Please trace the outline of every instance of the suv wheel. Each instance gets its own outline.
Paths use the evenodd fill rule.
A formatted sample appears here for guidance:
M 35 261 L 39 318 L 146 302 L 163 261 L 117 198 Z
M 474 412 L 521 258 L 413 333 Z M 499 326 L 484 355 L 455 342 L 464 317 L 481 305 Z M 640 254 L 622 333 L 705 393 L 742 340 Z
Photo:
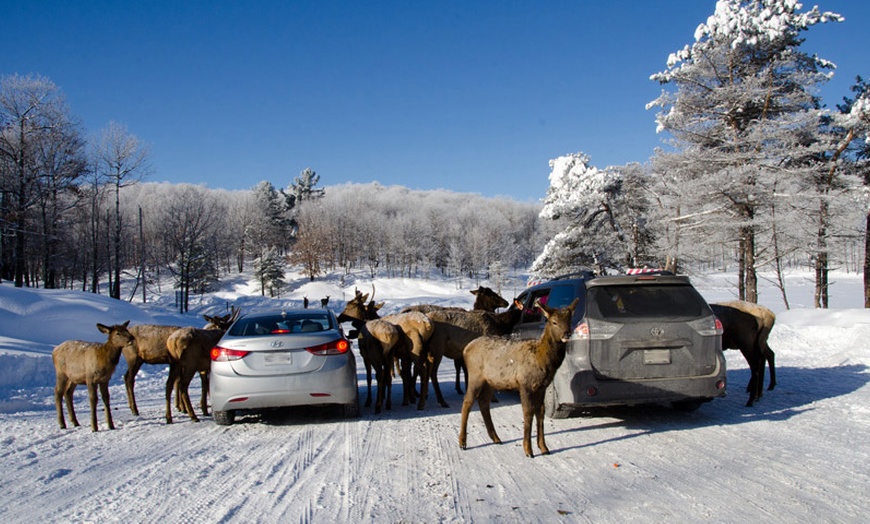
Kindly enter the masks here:
M 546 390 L 544 400 L 544 408 L 545 416 L 555 419 L 567 418 L 571 412 L 559 410 L 555 392 L 555 388 L 551 384 Z
M 233 424 L 235 417 L 235 411 L 230 410 L 228 411 L 214 411 L 212 412 L 214 422 L 218 425 L 228 426 Z

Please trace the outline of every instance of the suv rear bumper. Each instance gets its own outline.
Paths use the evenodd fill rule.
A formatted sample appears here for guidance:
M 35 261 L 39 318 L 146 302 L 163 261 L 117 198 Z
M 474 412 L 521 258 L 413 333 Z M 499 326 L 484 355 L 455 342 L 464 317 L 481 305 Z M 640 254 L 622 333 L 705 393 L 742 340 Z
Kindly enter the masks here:
M 726 395 L 726 368 L 724 356 L 719 351 L 716 368 L 711 374 L 702 376 L 622 380 L 603 380 L 596 378 L 593 369 L 577 369 L 570 365 L 567 359 L 557 371 L 552 384 L 555 395 L 555 408 L 560 411 L 567 411 L 591 407 L 616 406 L 626 406 L 655 403 L 677 402 L 691 400 L 709 400 Z

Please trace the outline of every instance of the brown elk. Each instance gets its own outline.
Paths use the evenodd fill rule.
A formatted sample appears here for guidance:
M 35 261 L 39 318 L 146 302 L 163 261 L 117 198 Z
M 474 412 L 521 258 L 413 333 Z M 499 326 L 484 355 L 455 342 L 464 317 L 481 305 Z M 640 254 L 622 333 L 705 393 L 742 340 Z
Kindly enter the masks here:
M 375 414 L 379 413 L 386 398 L 386 410 L 391 409 L 391 404 L 392 364 L 394 360 L 394 348 L 402 342 L 402 333 L 399 327 L 385 320 L 375 319 L 363 323 L 360 330 L 360 340 L 361 355 L 365 347 L 364 358 L 368 375 L 369 385 L 371 369 L 374 369 L 378 387 L 375 405 Z M 365 405 L 370 405 L 370 397 Z
M 171 403 L 171 394 L 174 386 L 176 390 L 177 400 L 180 400 L 181 408 L 195 422 L 199 421 L 193 409 L 188 390 L 190 382 L 195 374 L 199 373 L 204 386 L 200 404 L 204 416 L 208 415 L 207 405 L 208 375 L 210 368 L 210 352 L 233 322 L 239 317 L 241 310 L 234 307 L 231 313 L 220 317 L 205 317 L 210 323 L 203 329 L 188 327 L 180 328 L 169 336 L 166 343 L 170 357 L 169 374 L 166 385 L 166 422 L 172 424 Z
M 453 359 L 459 369 L 464 370 L 466 383 L 468 383 L 468 373 L 464 362 L 463 351 L 466 345 L 476 338 L 482 336 L 502 336 L 510 334 L 514 324 L 518 321 L 522 310 L 522 304 L 515 304 L 514 308 L 497 314 L 484 311 L 455 311 L 449 310 L 433 311 L 427 315 L 433 321 L 434 329 L 429 345 L 430 374 L 437 401 L 444 407 L 448 407 L 441 392 L 436 373 L 444 356 Z M 459 374 L 457 370 L 455 386 L 458 393 L 462 394 L 459 382 Z
M 533 417 L 537 422 L 537 443 L 542 455 L 551 453 L 544 440 L 544 398 L 546 389 L 552 381 L 556 371 L 564 359 L 566 343 L 571 333 L 573 311 L 580 299 L 575 299 L 569 306 L 555 310 L 537 303 L 546 319 L 546 325 L 539 340 L 514 340 L 504 337 L 482 336 L 468 344 L 463 352 L 469 373 L 469 381 L 462 407 L 459 444 L 462 449 L 466 448 L 468 415 L 476 398 L 490 438 L 496 443 L 501 443 L 493 424 L 490 411 L 490 401 L 495 390 L 518 390 L 522 405 L 524 425 L 523 446 L 526 456 L 533 457 L 531 442 L 531 427 Z
M 167 347 L 167 341 L 170 335 L 183 327 L 151 324 L 141 324 L 130 326 L 129 330 L 137 340 L 136 348 L 130 347 L 124 347 L 123 354 L 128 367 L 124 375 L 124 379 L 129 408 L 134 415 L 139 416 L 138 407 L 136 403 L 134 390 L 135 386 L 135 377 L 143 364 L 171 364 L 172 360 Z M 216 316 L 202 315 L 207 322 L 206 329 L 227 328 L 233 317 L 233 313 L 222 316 Z M 203 415 L 208 415 L 206 402 L 208 387 L 207 375 L 201 374 L 200 378 L 202 394 L 202 400 L 201 404 Z M 181 398 L 176 388 L 176 408 L 183 409 L 180 402 Z
M 471 294 L 476 295 L 472 310 L 476 312 L 480 311 L 494 313 L 497 309 L 508 307 L 510 303 L 489 287 L 480 286 L 476 290 L 470 290 Z M 449 307 L 427 304 L 405 307 L 401 312 L 418 311 L 427 314 L 431 313 L 456 312 L 467 312 L 468 310 L 458 307 Z M 458 394 L 463 394 L 460 385 L 460 375 L 464 372 L 467 383 L 467 374 L 461 354 L 462 347 L 448 355 L 453 358 L 456 375 L 455 382 L 455 388 Z M 439 403 L 443 406 L 447 406 L 440 392 L 440 386 L 437 382 L 437 364 L 434 368 L 430 356 L 430 375 L 433 379 L 433 384 Z M 499 335 L 508 333 L 508 331 L 482 332 L 478 334 L 488 334 Z M 430 316 L 433 320 L 450 322 L 444 318 Z M 465 322 L 460 322 L 460 326 L 464 328 Z
M 110 407 L 108 384 L 119 361 L 123 349 L 130 346 L 135 351 L 136 339 L 128 330 L 129 321 L 119 325 L 107 326 L 97 323 L 97 328 L 109 337 L 104 344 L 74 340 L 65 341 L 53 349 L 52 358 L 56 373 L 56 383 L 54 393 L 59 427 L 66 429 L 62 405 L 64 398 L 73 426 L 80 426 L 73 407 L 73 394 L 78 384 L 85 384 L 88 390 L 92 431 L 98 431 L 96 410 L 97 406 L 97 387 L 99 389 L 104 405 L 108 428 L 115 430 Z
M 367 302 L 369 295 L 356 290 L 354 298 L 348 301 L 343 311 L 338 315 L 338 322 L 351 322 L 356 334 L 350 332 L 351 338 L 357 338 L 362 331 L 366 321 L 378 319 L 380 318 L 378 311 L 385 303 L 375 304 L 374 299 L 374 290 L 373 288 L 372 300 Z M 358 342 L 359 350 L 361 356 L 366 370 L 367 392 L 367 396 L 364 406 L 371 406 L 372 361 L 367 344 L 367 340 L 363 337 L 360 337 Z
M 426 378 L 418 403 L 418 409 L 424 409 L 428 386 L 428 365 L 426 354 L 426 345 L 433 332 L 432 322 L 422 313 L 414 311 L 387 316 L 382 319 L 398 327 L 400 331 L 400 342 L 394 346 L 394 354 L 404 363 L 402 367 L 403 393 L 403 405 L 407 405 L 415 399 L 413 374 L 411 370 L 412 365 Z M 360 330 L 366 321 L 380 318 L 378 311 L 384 304 L 375 305 L 373 300 L 367 303 L 368 294 L 363 294 L 357 290 L 353 299 L 349 301 L 338 318 L 340 322 L 350 321 L 356 330 Z M 371 405 L 371 380 L 372 358 L 365 337 L 360 342 L 360 352 L 366 365 L 368 390 L 366 406 Z
M 770 381 L 768 389 L 772 390 L 776 387 L 775 354 L 768 344 L 768 338 L 775 322 L 775 314 L 765 307 L 749 302 L 736 300 L 723 303 L 710 305 L 714 313 L 723 325 L 722 349 L 739 349 L 750 367 L 750 379 L 747 389 L 749 396 L 746 406 L 751 408 L 756 400 L 762 397 L 764 385 L 765 362 L 770 367 Z

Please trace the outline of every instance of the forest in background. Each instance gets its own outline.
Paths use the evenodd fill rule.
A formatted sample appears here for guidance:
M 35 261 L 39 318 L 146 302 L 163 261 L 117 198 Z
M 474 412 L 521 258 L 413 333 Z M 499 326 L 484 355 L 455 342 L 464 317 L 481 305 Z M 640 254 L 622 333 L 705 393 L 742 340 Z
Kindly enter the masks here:
M 783 272 L 790 265 L 808 265 L 815 273 L 817 307 L 826 307 L 829 270 L 860 265 L 865 277 L 865 296 L 870 306 L 868 258 L 870 213 L 870 87 L 860 76 L 836 108 L 825 107 L 816 93 L 833 71 L 833 64 L 801 49 L 801 34 L 816 24 L 841 21 L 841 16 L 814 8 L 803 13 L 795 2 L 727 1 L 717 3 L 715 13 L 696 30 L 695 42 L 668 56 L 666 69 L 650 78 L 664 86 L 660 97 L 649 103 L 669 144 L 644 163 L 596 168 L 581 151 L 551 160 L 550 187 L 541 205 L 439 191 L 420 191 L 370 184 L 318 187 L 319 176 L 308 168 L 282 189 L 265 180 L 248 191 L 223 191 L 185 184 L 155 184 L 143 182 L 150 174 L 148 148 L 122 125 L 110 122 L 96 138 L 86 140 L 57 86 L 39 75 L 0 77 L 0 278 L 18 286 L 75 287 L 120 298 L 122 271 L 136 275 L 142 297 L 164 271 L 172 273 L 181 296 L 206 288 L 225 272 L 240 271 L 252 263 L 264 293 L 280 294 L 285 264 L 299 265 L 312 280 L 324 271 L 365 269 L 373 275 L 425 276 L 435 269 L 443 274 L 492 279 L 507 271 L 527 269 L 544 278 L 586 267 L 605 273 L 638 266 L 663 267 L 683 273 L 699 267 L 737 267 L 739 298 L 756 301 L 759 271 L 772 271 L 785 296 Z

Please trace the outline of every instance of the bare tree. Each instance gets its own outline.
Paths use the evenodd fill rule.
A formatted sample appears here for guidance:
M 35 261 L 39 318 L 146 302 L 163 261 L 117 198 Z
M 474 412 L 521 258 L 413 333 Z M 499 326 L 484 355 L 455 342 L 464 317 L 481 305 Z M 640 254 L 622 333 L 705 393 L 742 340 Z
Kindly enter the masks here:
M 120 277 L 124 261 L 122 257 L 122 218 L 120 206 L 120 189 L 135 183 L 149 172 L 148 160 L 149 156 L 148 148 L 124 126 L 114 122 L 110 122 L 99 137 L 96 149 L 97 168 L 106 176 L 114 191 L 115 199 L 113 229 L 111 238 L 112 244 L 112 258 L 110 266 L 110 296 L 116 299 L 120 299 Z M 111 278 L 111 272 L 114 272 L 114 279 Z
M 208 282 L 216 278 L 217 266 L 214 255 L 215 251 L 216 232 L 222 229 L 225 210 L 214 197 L 205 190 L 188 184 L 183 184 L 171 196 L 166 209 L 163 222 L 163 237 L 172 254 L 172 262 L 169 268 L 176 278 L 176 284 L 181 296 L 179 307 L 181 312 L 187 311 L 190 291 L 205 287 Z

